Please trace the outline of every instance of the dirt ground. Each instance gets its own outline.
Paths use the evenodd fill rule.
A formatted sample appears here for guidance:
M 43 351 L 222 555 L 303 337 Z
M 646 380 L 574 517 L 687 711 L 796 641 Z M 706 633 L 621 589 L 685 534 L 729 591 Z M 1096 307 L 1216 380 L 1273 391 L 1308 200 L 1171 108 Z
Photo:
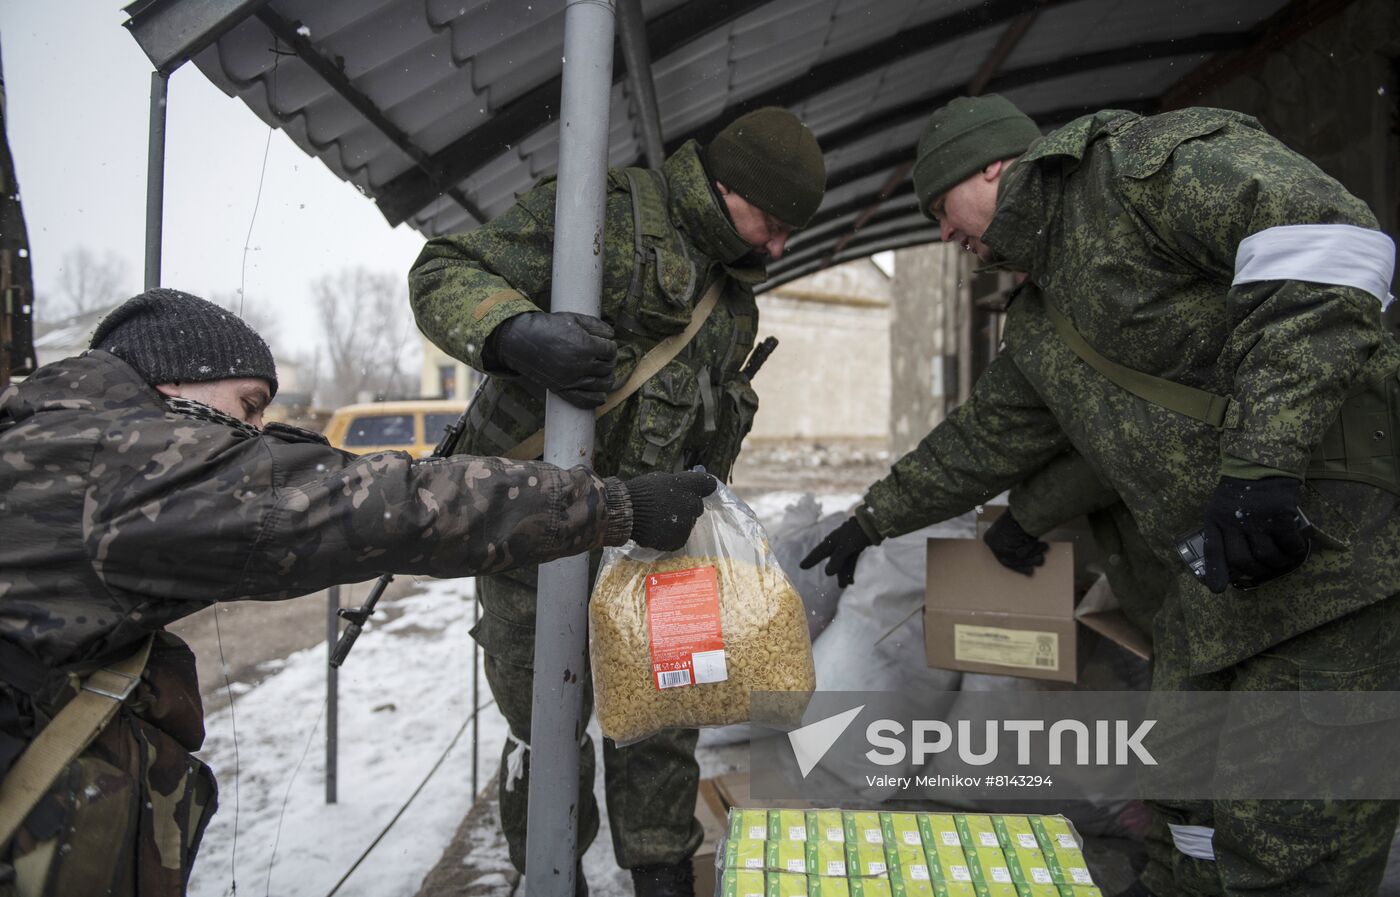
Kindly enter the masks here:
M 748 441 L 734 468 L 731 486 L 744 498 L 763 492 L 782 491 L 828 493 L 863 492 L 866 487 L 889 471 L 892 459 L 883 440 L 868 439 L 837 442 L 766 442 Z

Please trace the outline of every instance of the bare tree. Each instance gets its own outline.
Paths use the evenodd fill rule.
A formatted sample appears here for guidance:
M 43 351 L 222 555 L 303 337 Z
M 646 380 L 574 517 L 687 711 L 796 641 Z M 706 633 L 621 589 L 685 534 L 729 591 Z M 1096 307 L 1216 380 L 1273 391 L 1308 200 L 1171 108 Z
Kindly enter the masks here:
M 124 259 L 109 250 L 100 259 L 95 252 L 86 246 L 79 246 L 64 253 L 61 259 L 56 293 L 45 303 L 39 304 L 36 310 L 48 321 L 81 315 L 108 307 L 133 294 L 128 281 L 128 267 Z
M 402 276 L 355 267 L 322 277 L 312 283 L 312 291 L 325 332 L 326 379 L 322 383 L 325 403 L 338 405 L 358 400 L 362 395 L 385 396 L 398 392 L 404 379 L 402 363 L 411 325 Z

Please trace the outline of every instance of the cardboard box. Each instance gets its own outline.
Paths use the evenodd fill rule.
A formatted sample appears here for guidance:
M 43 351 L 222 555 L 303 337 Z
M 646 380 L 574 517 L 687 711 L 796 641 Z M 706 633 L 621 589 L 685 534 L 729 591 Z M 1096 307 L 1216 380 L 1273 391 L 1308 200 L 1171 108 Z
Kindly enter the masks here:
M 699 897 L 713 897 L 716 893 L 716 852 L 724 842 L 728 823 L 727 816 L 728 808 L 713 780 L 705 779 L 700 782 L 697 793 L 695 815 L 701 824 L 704 836 L 701 846 L 693 858 L 692 862 L 695 880 L 695 894 Z M 734 893 L 728 897 L 744 897 L 743 893 Z M 737 881 L 728 882 L 731 889 L 737 886 Z M 762 889 L 762 876 L 760 872 L 758 886 Z M 751 877 L 744 880 L 752 885 Z
M 927 557 L 927 587 L 924 625 L 927 662 L 930 666 L 967 672 L 1009 675 L 1074 683 L 1078 675 L 1078 625 L 1074 616 L 1073 550 L 1070 543 L 1052 542 L 1043 566 L 1030 578 L 1003 567 L 979 539 L 929 539 Z
M 810 802 L 790 800 L 786 801 L 769 799 L 755 801 L 750 795 L 750 782 L 749 773 L 745 771 L 726 774 L 707 781 L 711 782 L 726 811 L 731 807 L 759 807 L 785 809 L 808 809 L 814 807 Z
M 930 539 L 925 614 L 926 657 L 930 667 L 1076 683 L 1086 644 L 1080 625 L 1145 660 L 1151 659 L 1151 641 L 1131 624 L 1097 574 L 1104 562 L 1086 526 L 1071 523 L 1042 537 L 1052 545 L 1045 564 L 1029 578 L 1002 567 L 980 539 L 988 527 L 1004 510 L 1004 505 L 987 505 L 978 518 L 978 539 Z
M 716 852 L 724 842 L 728 824 L 728 812 L 731 807 L 770 807 L 803 810 L 811 805 L 805 802 L 753 801 L 749 795 L 749 776 L 747 772 L 737 772 L 701 781 L 698 788 L 695 812 L 704 832 L 702 845 L 693 858 L 693 868 L 695 876 L 695 894 L 699 897 L 713 897 L 716 893 Z M 770 815 L 761 810 L 752 820 L 752 831 L 741 832 L 738 837 L 747 837 L 760 831 L 759 840 L 766 840 Z M 791 817 L 795 827 L 797 817 Z

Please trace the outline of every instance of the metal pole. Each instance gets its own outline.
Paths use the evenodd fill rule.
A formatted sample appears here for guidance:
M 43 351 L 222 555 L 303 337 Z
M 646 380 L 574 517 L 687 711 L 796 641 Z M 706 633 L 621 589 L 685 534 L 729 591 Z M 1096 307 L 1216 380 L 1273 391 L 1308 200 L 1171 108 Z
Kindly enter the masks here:
M 647 167 L 659 169 L 664 161 L 664 140 L 654 82 L 645 19 L 640 0 L 619 0 L 619 37 L 626 66 L 629 89 L 640 124 L 642 141 Z
M 471 661 L 472 665 L 471 684 L 472 754 L 471 785 L 473 804 L 479 792 L 478 778 L 479 756 L 479 693 L 480 647 L 476 639 L 471 638 L 472 648 Z M 480 594 L 481 582 L 478 578 L 475 584 L 475 590 L 473 600 L 473 631 L 480 618 Z
M 160 287 L 163 219 L 163 207 L 166 117 L 168 74 L 156 70 L 151 77 L 146 224 L 145 267 L 145 290 Z
M 338 707 L 338 668 L 328 663 L 327 670 L 327 690 L 325 778 L 325 803 L 332 804 L 337 803 Z M 340 605 L 340 585 L 332 585 L 327 592 L 327 637 L 328 659 L 334 655 L 339 636 L 338 610 Z
M 539 570 L 526 860 L 526 897 L 574 897 L 579 796 L 579 747 L 582 692 L 589 675 L 585 664 L 589 557 L 584 554 L 543 565 Z M 557 190 L 551 309 L 599 315 L 602 276 L 605 196 L 615 10 L 611 0 L 569 0 L 566 10 L 560 127 L 560 164 Z M 592 462 L 595 417 L 591 410 L 577 409 L 550 392 L 546 400 L 545 461 L 565 468 Z

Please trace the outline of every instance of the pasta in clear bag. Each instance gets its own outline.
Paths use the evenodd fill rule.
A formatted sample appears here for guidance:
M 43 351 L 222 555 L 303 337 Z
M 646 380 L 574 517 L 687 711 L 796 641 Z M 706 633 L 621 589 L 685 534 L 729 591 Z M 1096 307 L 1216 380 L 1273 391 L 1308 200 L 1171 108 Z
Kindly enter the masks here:
M 596 711 L 603 734 L 620 744 L 632 743 L 664 729 L 722 726 L 750 720 L 750 692 L 801 692 L 801 704 L 816 684 L 804 605 L 773 555 L 765 532 L 751 510 L 722 484 L 704 500 L 705 509 L 683 549 L 664 553 L 632 544 L 607 549 L 590 601 L 590 649 Z

